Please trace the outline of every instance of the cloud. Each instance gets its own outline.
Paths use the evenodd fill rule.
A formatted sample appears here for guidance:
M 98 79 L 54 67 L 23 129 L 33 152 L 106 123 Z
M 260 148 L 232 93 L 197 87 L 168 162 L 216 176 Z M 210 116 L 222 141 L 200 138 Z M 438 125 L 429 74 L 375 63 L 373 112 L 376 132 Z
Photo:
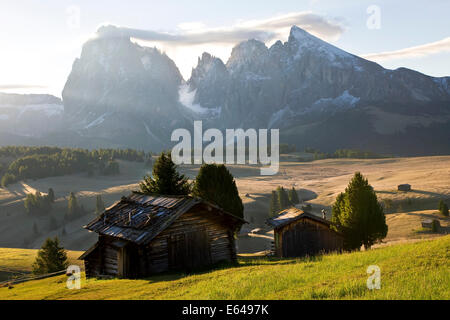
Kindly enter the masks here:
M 434 42 L 393 51 L 390 51 L 378 53 L 374 53 L 362 55 L 363 58 L 370 60 L 378 61 L 382 61 L 396 59 L 409 58 L 413 58 L 427 56 L 434 54 L 446 52 L 450 52 L 450 36 L 441 40 Z
M 183 23 L 178 26 L 179 31 L 175 33 L 136 29 L 109 25 L 100 27 L 96 34 L 101 37 L 113 37 L 124 36 L 141 40 L 150 41 L 183 46 L 207 44 L 233 44 L 250 39 L 257 39 L 261 41 L 266 42 L 282 37 L 291 26 L 296 25 L 317 36 L 329 40 L 335 40 L 344 32 L 344 28 L 340 22 L 311 12 L 296 12 L 268 18 L 269 19 L 240 21 L 231 26 L 214 28 L 209 28 L 200 22 L 191 22 Z
M 186 22 L 178 24 L 177 29 L 171 32 L 166 32 L 151 30 L 145 30 L 105 24 L 97 29 L 97 34 L 93 37 L 127 37 L 144 46 L 155 46 L 162 50 L 175 61 L 182 74 L 186 79 L 190 77 L 191 71 L 198 61 L 198 57 L 205 51 L 225 61 L 229 58 L 233 47 L 239 43 L 251 39 L 257 39 L 269 46 L 277 40 L 287 41 L 290 28 L 295 25 L 326 41 L 333 41 L 338 39 L 345 30 L 343 23 L 340 19 L 326 17 L 309 11 L 302 11 L 273 16 L 265 19 L 243 20 L 236 21 L 233 25 L 212 28 L 199 21 Z

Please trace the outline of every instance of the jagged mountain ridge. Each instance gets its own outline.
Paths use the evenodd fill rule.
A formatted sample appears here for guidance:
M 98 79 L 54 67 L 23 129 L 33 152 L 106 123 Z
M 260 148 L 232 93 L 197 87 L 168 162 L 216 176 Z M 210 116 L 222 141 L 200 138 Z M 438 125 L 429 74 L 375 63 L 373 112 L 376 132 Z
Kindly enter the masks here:
M 311 35 L 299 28 L 292 27 L 288 42 L 278 41 L 269 48 L 257 40 L 250 40 L 235 46 L 226 65 L 228 72 L 228 89 L 221 89 L 228 92 L 227 100 L 223 101 L 224 117 L 230 120 L 236 112 L 241 112 L 250 117 L 249 121 L 255 122 L 253 117 L 257 112 L 260 117 L 260 125 L 267 125 L 283 112 L 290 116 L 301 115 L 329 107 L 336 109 L 337 105 L 342 104 L 348 108 L 358 105 L 386 101 L 392 104 L 410 101 L 426 102 L 431 100 L 450 101 L 450 92 L 447 84 L 448 78 L 432 78 L 408 69 L 387 70 L 375 63 L 350 54 L 331 45 Z M 203 106 L 208 107 L 209 103 L 203 103 L 201 95 L 196 95 L 195 101 Z M 211 74 L 203 75 L 206 83 L 210 83 Z M 193 84 L 202 83 L 200 79 L 191 80 Z M 199 86 L 191 85 L 191 89 L 195 90 Z M 192 77 L 196 77 L 197 72 L 195 68 Z M 213 83 L 203 87 L 214 87 Z M 199 67 L 204 62 L 199 61 Z
M 450 77 L 435 78 L 404 68 L 388 70 L 375 63 L 346 52 L 294 26 L 286 42 L 278 41 L 270 47 L 259 41 L 251 39 L 236 45 L 226 63 L 208 53 L 202 54 L 188 81 L 184 80 L 174 62 L 165 54 L 156 48 L 142 47 L 121 34 L 113 25 L 99 28 L 97 36 L 84 44 L 80 58 L 75 60 L 62 94 L 64 106 L 63 133 L 56 130 L 46 136 L 46 140 L 61 145 L 132 147 L 159 150 L 170 147 L 170 133 L 177 128 L 192 129 L 193 120 L 204 119 L 204 128 L 279 128 L 282 142 L 294 143 L 300 148 L 308 146 L 330 151 L 339 148 L 360 148 L 373 151 L 400 154 L 450 153 L 448 142 L 450 135 Z
M 450 102 L 449 77 L 435 78 L 404 68 L 388 70 L 375 63 L 346 52 L 294 26 L 286 43 L 279 41 L 269 48 L 257 40 L 249 40 L 236 46 L 226 64 L 226 70 L 221 70 L 221 77 L 228 77 L 227 84 L 219 88 L 226 93 L 226 99 L 214 103 L 223 109 L 216 123 L 236 127 L 264 127 L 279 128 L 282 138 L 301 147 L 314 146 L 330 151 L 339 147 L 357 147 L 391 153 L 416 154 L 423 152 L 448 152 L 449 147 L 433 138 L 434 133 L 450 138 Z M 213 71 L 199 73 L 203 76 L 197 77 L 198 71 L 194 69 L 190 83 L 196 94 L 194 100 L 201 106 L 209 107 L 208 103 L 203 102 L 204 91 L 210 90 L 215 93 L 218 89 L 210 79 L 214 79 Z M 404 143 L 413 136 L 417 137 L 416 144 Z M 203 68 L 204 63 L 201 58 L 198 65 Z M 222 62 L 216 58 L 216 65 Z

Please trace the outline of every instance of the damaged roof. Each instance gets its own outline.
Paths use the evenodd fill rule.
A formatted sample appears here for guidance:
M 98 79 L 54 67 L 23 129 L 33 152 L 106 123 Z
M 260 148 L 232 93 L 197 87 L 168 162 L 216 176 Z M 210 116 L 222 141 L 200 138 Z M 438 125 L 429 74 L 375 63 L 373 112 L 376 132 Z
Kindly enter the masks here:
M 119 238 L 139 244 L 147 244 L 160 233 L 173 223 L 176 219 L 196 205 L 201 204 L 205 204 L 210 207 L 215 208 L 218 213 L 225 215 L 233 220 L 238 225 L 246 223 L 246 221 L 229 213 L 214 205 L 199 198 L 184 196 L 167 196 L 145 195 L 137 193 L 133 193 L 129 196 L 123 198 L 105 210 L 102 215 L 89 223 L 84 228 L 102 235 L 106 235 Z
M 294 221 L 305 218 L 308 218 L 328 226 L 330 225 L 330 221 L 327 220 L 297 208 L 292 207 L 287 209 L 283 211 L 277 216 L 268 220 L 267 219 L 267 224 L 275 228 L 282 227 Z

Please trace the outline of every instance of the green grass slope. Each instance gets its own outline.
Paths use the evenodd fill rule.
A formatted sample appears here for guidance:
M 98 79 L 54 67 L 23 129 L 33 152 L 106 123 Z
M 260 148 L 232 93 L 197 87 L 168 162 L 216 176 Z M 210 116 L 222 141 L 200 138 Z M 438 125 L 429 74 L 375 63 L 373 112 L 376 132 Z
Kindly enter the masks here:
M 36 249 L 26 249 L 4 248 L 0 248 L 0 281 L 5 281 L 11 279 L 11 277 L 17 277 L 24 276 L 32 272 L 32 265 L 36 257 L 38 250 Z M 67 256 L 70 264 L 82 265 L 83 261 L 77 260 L 82 253 L 81 251 L 67 251 Z
M 128 280 L 116 279 L 108 280 L 86 279 L 82 277 L 82 288 L 70 290 L 66 288 L 66 275 L 15 285 L 12 289 L 0 288 L 0 299 L 450 299 L 450 235 L 434 240 L 392 246 L 360 252 L 327 255 L 310 259 L 275 259 L 248 257 L 240 259 L 238 266 L 224 267 L 207 272 L 188 275 L 173 274 L 162 275 L 140 280 Z M 368 265 L 378 265 L 381 270 L 381 290 L 368 290 L 366 284 L 368 276 L 366 272 Z

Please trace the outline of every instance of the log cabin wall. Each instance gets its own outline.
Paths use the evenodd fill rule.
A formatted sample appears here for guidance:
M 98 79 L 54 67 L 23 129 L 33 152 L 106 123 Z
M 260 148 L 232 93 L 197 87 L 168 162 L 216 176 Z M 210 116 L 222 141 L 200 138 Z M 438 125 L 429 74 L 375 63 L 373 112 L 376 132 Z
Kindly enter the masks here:
M 101 275 L 101 257 L 99 248 L 98 247 L 93 251 L 91 252 L 89 256 L 85 259 L 84 258 L 85 271 L 86 277 L 96 277 L 100 275 Z
M 90 277 L 94 277 L 102 275 L 118 276 L 119 272 L 119 266 L 118 259 L 119 249 L 112 245 L 112 244 L 116 239 L 112 237 L 104 236 L 99 236 L 97 248 L 90 253 L 84 260 L 85 266 L 86 276 Z
M 113 237 L 103 236 L 99 239 L 101 247 L 101 260 L 102 266 L 101 270 L 103 275 L 118 276 L 119 271 L 118 260 L 119 249 L 112 245 L 112 242 L 117 239 L 113 238 Z
M 343 244 L 343 240 L 342 236 L 332 230 L 328 226 L 316 221 L 309 219 L 300 219 L 275 230 L 276 255 L 280 257 L 300 257 L 308 255 L 313 255 L 326 252 L 338 251 L 342 250 Z
M 200 211 L 188 211 L 181 216 L 170 226 L 154 239 L 146 249 L 147 271 L 151 274 L 170 270 L 185 269 L 193 269 L 222 261 L 232 261 L 236 259 L 236 255 L 234 235 L 231 226 L 227 226 L 227 221 L 218 214 L 216 215 L 206 210 Z

